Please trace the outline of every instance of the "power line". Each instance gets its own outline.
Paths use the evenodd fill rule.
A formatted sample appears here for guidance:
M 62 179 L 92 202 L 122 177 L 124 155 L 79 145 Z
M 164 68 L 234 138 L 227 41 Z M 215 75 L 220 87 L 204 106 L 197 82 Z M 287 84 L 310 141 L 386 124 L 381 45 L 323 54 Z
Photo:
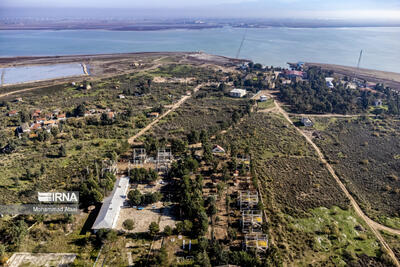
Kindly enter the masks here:
M 240 52 L 244 43 L 245 39 L 246 39 L 247 29 L 246 27 L 244 34 L 240 45 L 236 55 L 236 59 L 238 59 L 240 54 Z

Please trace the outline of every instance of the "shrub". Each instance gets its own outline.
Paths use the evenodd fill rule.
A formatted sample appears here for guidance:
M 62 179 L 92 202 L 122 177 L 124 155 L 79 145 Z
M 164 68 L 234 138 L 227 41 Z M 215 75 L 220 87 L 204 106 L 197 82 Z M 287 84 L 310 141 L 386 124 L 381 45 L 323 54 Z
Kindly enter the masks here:
M 153 237 L 158 234 L 160 230 L 159 225 L 158 223 L 154 222 L 152 222 L 149 226 L 149 233 L 151 237 Z
M 124 221 L 123 224 L 123 228 L 129 231 L 133 230 L 134 228 L 134 221 L 132 219 L 128 219 Z
M 164 229 L 164 233 L 167 237 L 168 236 L 172 235 L 172 228 L 168 225 L 167 226 L 166 225 Z

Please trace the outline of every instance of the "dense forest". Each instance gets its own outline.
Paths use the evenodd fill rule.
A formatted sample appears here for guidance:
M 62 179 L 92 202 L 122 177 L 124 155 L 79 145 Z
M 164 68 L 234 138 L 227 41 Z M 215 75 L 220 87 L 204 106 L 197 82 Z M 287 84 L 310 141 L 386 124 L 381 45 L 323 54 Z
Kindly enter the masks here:
M 278 83 L 277 86 L 280 92 L 280 99 L 289 104 L 290 104 L 293 112 L 306 113 L 336 113 L 343 114 L 365 112 L 377 97 L 371 91 L 362 91 L 346 88 L 344 84 L 338 83 L 334 84 L 335 88 L 333 89 L 329 88 L 326 83 L 326 75 L 320 68 L 312 67 L 307 70 L 308 81 L 294 81 L 290 84 L 285 84 Z

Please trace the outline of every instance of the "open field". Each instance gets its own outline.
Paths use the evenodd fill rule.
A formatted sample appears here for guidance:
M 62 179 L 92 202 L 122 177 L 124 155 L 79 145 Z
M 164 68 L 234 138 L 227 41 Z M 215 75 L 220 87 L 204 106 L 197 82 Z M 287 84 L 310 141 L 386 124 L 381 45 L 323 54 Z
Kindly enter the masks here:
M 252 156 L 253 170 L 260 182 L 260 189 L 263 193 L 264 199 L 264 207 L 267 214 L 270 240 L 279 252 L 284 262 L 295 262 L 297 266 L 304 266 L 310 264 L 315 264 L 323 266 L 334 266 L 350 264 L 372 264 L 378 267 L 382 261 L 380 244 L 361 219 L 355 216 L 353 211 L 349 206 L 349 202 L 323 165 L 321 165 L 312 148 L 301 136 L 278 115 L 272 114 L 257 113 L 244 121 L 230 133 L 220 138 L 224 140 L 234 140 L 237 145 L 243 149 L 249 146 Z M 362 229 L 364 236 L 360 239 L 357 232 L 355 228 Z M 349 231 L 341 237 L 339 233 Z
M 200 82 L 218 78 L 221 74 L 212 69 L 200 66 L 198 61 L 195 65 L 183 65 L 170 64 L 174 57 L 167 59 L 155 53 L 145 57 L 141 55 L 148 64 L 153 66 L 152 59 L 160 61 L 162 66 L 155 65 L 153 69 L 135 69 L 132 73 L 94 80 L 90 81 L 91 88 L 86 90 L 78 80 L 72 79 L 76 84 L 66 83 L 46 86 L 2 98 L 6 100 L 0 108 L 0 122 L 2 130 L 0 134 L 0 149 L 12 141 L 17 145 L 16 153 L 2 154 L 0 161 L 1 168 L 0 191 L 4 192 L 2 200 L 5 204 L 17 200 L 28 201 L 35 190 L 49 190 L 57 184 L 57 188 L 66 188 L 78 181 L 81 171 L 92 162 L 101 158 L 109 156 L 111 152 L 127 147 L 124 140 L 136 134 L 153 119 L 147 117 L 147 113 L 155 110 L 162 111 L 183 98 L 195 85 L 178 82 L 150 82 L 156 76 L 173 77 L 195 77 L 196 81 Z M 16 139 L 14 132 L 15 128 L 21 125 L 21 113 L 28 117 L 28 122 L 32 123 L 33 119 L 29 118 L 32 111 L 40 108 L 42 114 L 50 114 L 57 109 L 62 113 L 66 114 L 68 119 L 62 124 L 62 129 L 40 141 L 34 138 Z M 74 109 L 83 104 L 87 111 L 93 110 L 93 114 L 85 114 L 85 117 L 74 117 Z M 132 58 L 125 58 L 126 61 L 115 63 L 121 56 L 108 56 L 112 62 L 101 62 L 111 68 L 114 63 L 123 65 Z M 114 120 L 102 123 L 101 114 L 110 111 L 114 113 Z M 57 151 L 63 145 L 67 152 L 66 157 L 57 157 Z M 9 110 L 17 110 L 20 116 L 14 117 L 5 116 Z M 12 87 L 3 87 L 8 90 L 19 89 L 20 85 Z M 17 96 L 24 100 L 20 102 L 12 101 Z M 92 57 L 102 59 L 100 55 Z M 61 61 L 68 60 L 62 56 Z M 40 57 L 39 62 L 46 61 Z
M 222 92 L 214 92 L 215 88 L 209 88 L 204 88 L 174 112 L 170 114 L 165 118 L 154 128 L 154 132 L 159 136 L 180 137 L 194 130 L 198 131 L 203 129 L 208 131 L 211 135 L 222 129 L 228 128 L 232 123 L 232 114 L 235 112 L 241 113 L 245 112 L 248 101 L 247 99 L 235 99 L 223 96 Z
M 400 124 L 398 120 L 389 118 L 383 119 L 368 117 L 361 117 L 350 119 L 338 119 L 332 120 L 320 118 L 316 119 L 318 125 L 325 125 L 321 128 L 321 138 L 315 140 L 318 145 L 322 148 L 323 152 L 331 163 L 336 172 L 341 178 L 345 182 L 346 186 L 359 203 L 368 216 L 384 224 L 394 228 L 400 228 L 400 221 L 399 217 L 400 213 L 400 192 L 400 183 L 397 176 L 400 171 L 399 164 L 399 147 L 400 149 L 399 136 Z

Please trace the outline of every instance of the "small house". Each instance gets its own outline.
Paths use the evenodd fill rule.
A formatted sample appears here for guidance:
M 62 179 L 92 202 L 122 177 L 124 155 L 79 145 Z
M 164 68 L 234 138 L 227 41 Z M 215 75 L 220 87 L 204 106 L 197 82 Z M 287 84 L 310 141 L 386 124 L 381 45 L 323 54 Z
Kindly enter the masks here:
M 259 101 L 262 102 L 266 102 L 268 100 L 267 96 L 263 95 L 261 95 Z
M 15 99 L 14 102 L 19 103 L 19 102 L 23 102 L 23 99 L 20 97 L 19 97 Z
M 215 145 L 212 150 L 212 153 L 225 153 L 225 149 L 224 149 L 220 146 L 219 145 Z
M 159 113 L 157 112 L 150 112 L 152 113 L 148 113 L 147 116 L 147 117 L 151 118 L 155 118 L 159 117 Z
M 231 90 L 229 94 L 232 97 L 239 98 L 244 97 L 247 93 L 248 92 L 244 89 L 240 89 L 234 88 L 236 89 Z
M 30 129 L 34 131 L 40 129 L 41 128 L 41 124 L 37 123 L 35 123 L 31 125 Z
M 57 120 L 62 121 L 66 120 L 66 114 L 58 114 L 57 116 Z
M 326 79 L 325 77 L 326 83 L 326 84 L 329 88 L 333 89 L 334 87 L 333 82 L 334 78 L 328 77 Z
M 287 78 L 288 79 L 305 78 L 306 75 L 305 72 L 301 71 L 293 70 L 286 70 L 282 72 L 283 76 Z
M 40 124 L 45 122 L 47 119 L 44 117 L 40 118 L 36 118 L 35 121 L 36 123 L 40 123 Z
M 125 95 L 121 94 L 117 96 L 119 97 L 117 98 L 121 99 L 125 99 L 126 98 Z
M 17 116 L 18 115 L 18 111 L 16 110 L 12 110 L 8 112 L 8 116 L 11 117 Z
M 311 127 L 313 126 L 313 122 L 308 118 L 302 118 L 301 121 L 302 124 L 307 127 Z
M 43 124 L 44 126 L 53 127 L 57 126 L 57 121 L 55 120 L 47 120 L 43 122 Z

